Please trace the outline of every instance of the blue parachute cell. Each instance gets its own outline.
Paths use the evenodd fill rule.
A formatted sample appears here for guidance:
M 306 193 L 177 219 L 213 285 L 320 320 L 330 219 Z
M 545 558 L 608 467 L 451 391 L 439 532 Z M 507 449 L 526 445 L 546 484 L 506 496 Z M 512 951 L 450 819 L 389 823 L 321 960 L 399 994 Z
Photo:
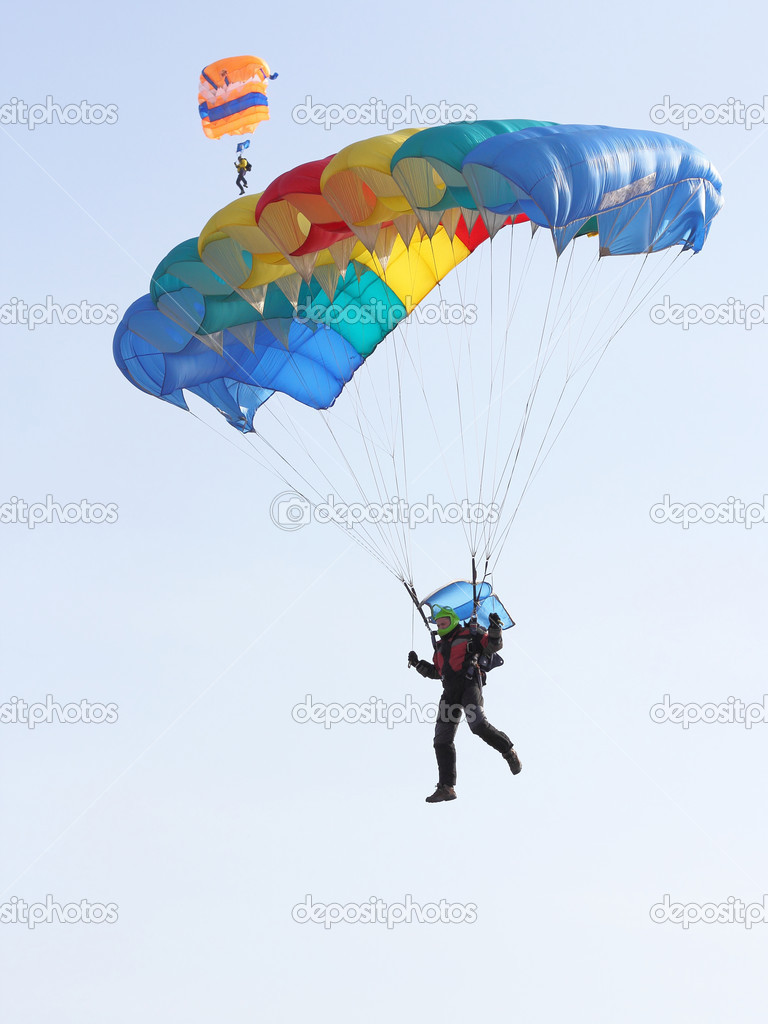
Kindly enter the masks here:
M 585 125 L 537 126 L 492 137 L 475 147 L 463 161 L 462 172 L 479 208 L 503 217 L 523 213 L 535 223 L 552 229 L 558 253 L 562 251 L 590 218 L 597 217 L 602 255 L 645 253 L 678 244 L 698 252 L 703 245 L 713 218 L 722 206 L 721 179 L 704 154 L 680 139 L 654 132 Z
M 248 345 L 243 344 L 229 331 L 222 332 L 219 352 L 166 317 L 147 294 L 136 301 L 127 311 L 115 334 L 113 349 L 115 361 L 125 376 L 140 389 L 181 408 L 188 409 L 183 393 L 184 389 L 204 399 L 220 411 L 232 425 L 245 432 L 253 430 L 253 414 L 276 390 L 315 409 L 329 408 L 364 359 L 340 334 L 328 327 L 291 319 L 253 323 Z
M 472 581 L 454 581 L 428 596 L 421 603 L 429 606 L 431 612 L 442 607 L 451 607 L 462 622 L 468 621 L 472 614 L 474 602 Z M 478 606 L 477 613 L 477 622 L 486 629 L 489 624 L 489 616 L 495 612 L 501 618 L 503 630 L 512 627 L 514 622 L 497 596 L 493 594 L 491 584 L 484 582 L 477 585 Z

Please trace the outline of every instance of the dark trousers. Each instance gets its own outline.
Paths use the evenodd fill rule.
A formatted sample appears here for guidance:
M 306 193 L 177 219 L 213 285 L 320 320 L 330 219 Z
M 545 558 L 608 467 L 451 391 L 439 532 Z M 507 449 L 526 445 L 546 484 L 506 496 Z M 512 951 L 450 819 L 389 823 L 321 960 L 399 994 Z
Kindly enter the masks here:
M 499 752 L 505 754 L 514 746 L 508 736 L 491 725 L 486 717 L 483 705 L 482 686 L 477 682 L 463 681 L 457 685 L 446 686 L 441 697 L 435 731 L 434 746 L 439 772 L 439 783 L 451 786 L 455 785 L 457 776 L 454 738 L 463 713 L 465 713 L 471 731 Z
M 247 187 L 247 183 L 245 177 L 245 172 L 241 171 L 238 175 L 236 180 L 236 184 L 240 189 L 241 194 L 244 194 L 244 190 L 243 186 Z

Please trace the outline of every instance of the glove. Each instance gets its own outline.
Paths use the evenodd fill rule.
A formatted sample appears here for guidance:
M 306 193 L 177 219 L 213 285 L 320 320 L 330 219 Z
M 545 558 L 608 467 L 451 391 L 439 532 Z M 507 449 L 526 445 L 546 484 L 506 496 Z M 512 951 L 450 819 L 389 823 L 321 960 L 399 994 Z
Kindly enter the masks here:
M 501 644 L 502 630 L 502 623 L 500 617 L 497 613 L 491 613 L 489 616 L 489 626 L 488 635 L 489 641 L 499 645 Z
M 467 644 L 467 650 L 468 654 L 473 655 L 482 653 L 483 649 L 482 644 L 479 640 L 475 639 L 476 640 L 470 640 Z
M 408 655 L 408 666 L 413 667 L 417 666 L 420 660 L 418 656 L 415 651 L 410 651 Z

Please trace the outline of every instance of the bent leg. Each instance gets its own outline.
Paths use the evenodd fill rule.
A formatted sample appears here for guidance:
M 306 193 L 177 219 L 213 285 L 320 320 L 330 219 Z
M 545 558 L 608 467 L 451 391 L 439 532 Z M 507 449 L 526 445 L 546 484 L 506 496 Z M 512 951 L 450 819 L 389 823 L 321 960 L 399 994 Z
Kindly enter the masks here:
M 503 755 L 508 754 L 514 745 L 507 735 L 490 724 L 484 711 L 482 689 L 479 684 L 473 684 L 466 688 L 462 696 L 462 704 L 465 710 L 470 730 Z

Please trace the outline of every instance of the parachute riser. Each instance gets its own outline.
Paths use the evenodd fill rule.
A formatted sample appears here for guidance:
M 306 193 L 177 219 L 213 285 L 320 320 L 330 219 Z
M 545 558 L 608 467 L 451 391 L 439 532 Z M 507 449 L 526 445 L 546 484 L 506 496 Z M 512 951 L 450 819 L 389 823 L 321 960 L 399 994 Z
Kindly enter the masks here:
M 472 561 L 473 612 L 470 621 L 470 632 L 474 642 L 477 632 L 478 626 L 477 619 L 477 611 L 479 606 L 479 602 L 477 582 L 477 571 L 475 558 L 473 555 Z M 468 666 L 465 678 L 472 681 L 480 660 L 481 654 L 478 649 L 472 657 Z M 484 582 L 488 574 L 488 565 L 489 559 L 486 557 L 483 580 Z
M 477 612 L 479 604 L 477 588 L 477 574 L 475 557 L 473 555 L 472 560 L 472 577 L 473 599 L 473 610 L 470 622 L 470 631 L 473 643 L 477 633 Z M 479 658 L 479 652 L 475 651 L 469 663 L 465 676 L 466 680 L 472 680 L 475 674 Z
M 402 580 L 404 586 L 412 600 L 417 610 L 429 633 L 433 649 L 437 649 L 437 643 L 436 638 L 412 585 L 404 580 Z

